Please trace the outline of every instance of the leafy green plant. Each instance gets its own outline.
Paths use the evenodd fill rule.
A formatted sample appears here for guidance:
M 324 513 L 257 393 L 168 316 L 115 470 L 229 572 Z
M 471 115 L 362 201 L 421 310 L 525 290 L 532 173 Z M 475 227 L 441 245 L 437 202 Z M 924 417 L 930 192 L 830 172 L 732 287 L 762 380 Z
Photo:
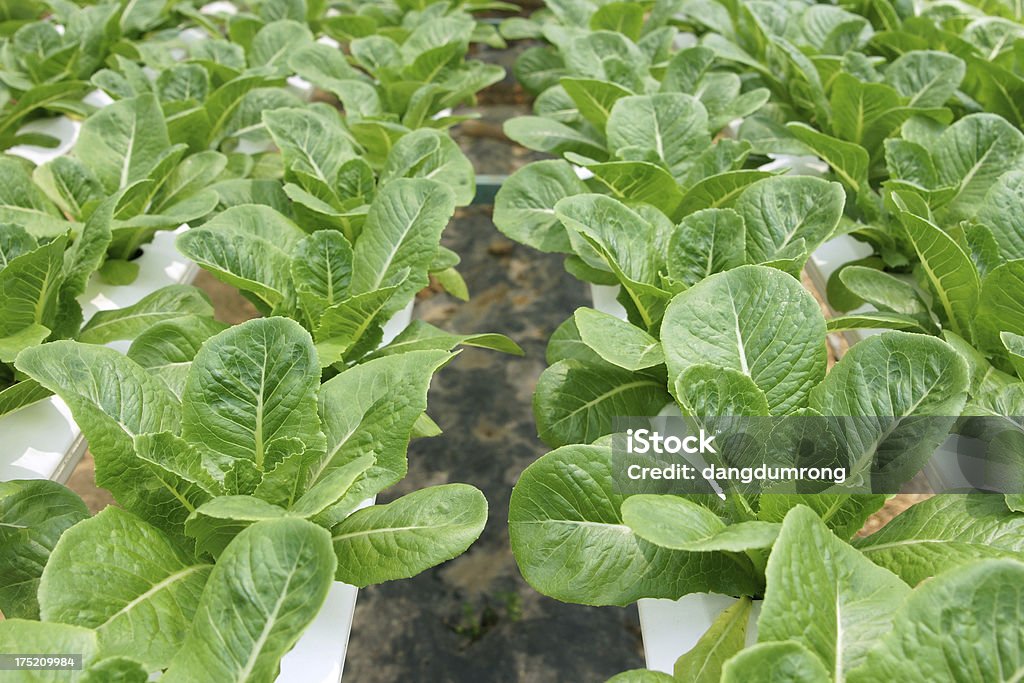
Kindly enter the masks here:
M 5 546 L 2 558 L 20 572 L 30 571 L 34 577 L 24 591 L 25 603 L 40 611 L 42 621 L 15 616 L 14 610 L 0 625 L 0 646 L 15 652 L 25 648 L 41 652 L 64 648 L 82 656 L 82 670 L 70 672 L 72 681 L 144 680 L 152 673 L 166 669 L 160 680 L 192 681 L 209 675 L 250 680 L 273 680 L 280 660 L 317 614 L 327 595 L 336 563 L 329 532 L 311 522 L 297 517 L 261 520 L 240 531 L 214 562 L 184 552 L 167 534 L 130 513 L 112 506 L 89 519 L 76 495 L 54 483 L 26 481 L 4 483 L 3 520 L 25 537 L 18 546 Z M 63 516 L 84 518 L 63 532 L 52 520 L 41 521 L 26 512 L 33 508 L 68 510 Z M 34 557 L 19 551 L 30 538 L 50 541 L 51 547 L 33 549 Z M 34 680 L 31 673 L 14 673 L 15 680 Z
M 552 340 L 549 351 L 565 355 L 540 381 L 534 403 L 542 436 L 562 445 L 526 469 L 513 491 L 509 520 L 513 550 L 525 579 L 539 591 L 568 602 L 624 605 L 642 598 L 676 598 L 691 593 L 712 592 L 746 597 L 721 617 L 695 649 L 680 659 L 675 677 L 635 671 L 614 681 L 757 680 L 794 659 L 809 672 L 807 681 L 871 679 L 872 649 L 887 650 L 890 624 L 914 621 L 900 610 L 914 585 L 927 595 L 931 576 L 976 571 L 976 561 L 996 557 L 1015 567 L 1024 547 L 1024 521 L 1010 496 L 939 496 L 913 506 L 880 533 L 850 542 L 868 517 L 884 504 L 885 495 L 827 491 L 813 494 L 767 490 L 756 496 L 732 483 L 720 482 L 721 494 L 635 494 L 622 489 L 623 459 L 610 435 L 617 415 L 655 415 L 671 400 L 683 415 L 713 432 L 730 420 L 770 415 L 798 419 L 845 416 L 842 457 L 851 484 L 882 476 L 894 487 L 910 479 L 924 465 L 967 405 L 971 373 L 957 349 L 930 336 L 891 332 L 861 340 L 826 374 L 825 321 L 815 300 L 792 277 L 766 266 L 741 266 L 705 278 L 674 297 L 665 311 L 658 338 L 627 322 L 583 308 Z M 764 600 L 756 647 L 744 651 L 750 598 Z M 726 466 L 745 462 L 743 449 L 732 448 L 704 458 Z M 937 610 L 956 610 L 972 603 L 965 592 L 938 599 Z M 789 450 L 770 455 L 788 467 L 798 455 Z M 904 657 L 929 656 L 910 643 Z M 1013 632 L 1008 624 L 998 624 L 1001 639 Z
M 754 682 L 784 680 L 812 683 L 827 681 L 876 681 L 894 675 L 914 681 L 949 681 L 980 676 L 985 680 L 1010 681 L 1022 664 L 1014 648 L 1004 646 L 1019 640 L 1019 624 L 1010 616 L 1020 603 L 1019 591 L 1005 588 L 1024 576 L 1024 564 L 1017 558 L 975 560 L 955 570 L 946 571 L 912 590 L 895 575 L 871 562 L 830 533 L 807 507 L 799 506 L 786 515 L 768 563 L 768 588 L 758 624 L 757 644 L 744 648 L 751 604 L 745 597 L 723 613 L 696 646 L 677 660 L 673 675 L 637 669 L 611 678 L 609 683 Z M 959 498 L 978 505 L 985 497 Z M 1005 609 L 991 609 L 994 600 Z
M 509 528 L 521 571 L 534 587 L 557 598 L 591 604 L 624 604 L 643 597 L 677 597 L 692 592 L 759 595 L 764 562 L 746 553 L 771 546 L 772 534 L 751 533 L 752 546 L 733 546 L 723 555 L 716 546 L 701 544 L 730 524 L 778 523 L 790 507 L 802 502 L 817 507 L 825 523 L 848 540 L 884 501 L 884 496 L 760 496 L 725 487 L 726 501 L 706 495 L 693 502 L 674 497 L 664 499 L 677 510 L 649 529 L 610 534 L 608 528 L 631 524 L 620 510 L 630 498 L 619 492 L 613 478 L 613 447 L 599 438 L 612 432 L 614 416 L 655 414 L 672 398 L 681 412 L 711 430 L 716 416 L 744 417 L 793 415 L 846 416 L 850 420 L 842 461 L 851 483 L 883 473 L 896 485 L 915 476 L 947 434 L 966 403 L 969 378 L 966 363 L 950 345 L 928 336 L 891 332 L 859 342 L 826 374 L 825 321 L 815 301 L 793 278 L 765 266 L 743 266 L 709 277 L 675 297 L 665 313 L 660 342 L 650 337 L 643 346 L 621 343 L 627 333 L 639 338 L 644 332 L 608 315 L 577 313 L 577 337 L 556 335 L 550 344 L 568 357 L 552 366 L 539 384 L 534 404 L 542 437 L 562 446 L 526 469 L 513 493 Z M 673 529 L 673 514 L 694 542 L 654 552 L 646 543 L 661 541 L 658 529 Z M 558 499 L 538 495 L 541 490 L 561 490 Z M 639 366 L 650 367 L 649 374 L 629 374 Z M 715 561 L 716 571 L 705 571 Z
M 361 137 L 359 126 L 325 105 L 299 109 L 292 108 L 264 112 L 263 120 L 281 154 L 284 167 L 284 191 L 294 203 L 294 211 L 300 219 L 314 221 L 342 230 L 350 240 L 357 234 L 378 189 L 397 178 L 427 178 L 448 186 L 453 194 L 456 207 L 468 205 L 475 195 L 475 175 L 472 165 L 451 138 L 443 132 L 426 129 L 403 133 L 378 147 L 379 140 Z
M 37 184 L 66 217 L 74 221 L 86 219 L 97 202 L 108 196 L 119 195 L 119 200 L 114 210 L 110 257 L 126 261 L 159 230 L 173 229 L 206 216 L 216 208 L 219 196 L 207 187 L 226 167 L 226 159 L 220 153 L 208 152 L 186 156 L 188 149 L 185 144 L 171 144 L 163 112 L 154 95 L 142 95 L 109 105 L 86 120 L 71 156 L 58 158 L 39 167 L 33 174 Z
M 454 197 L 448 186 L 426 178 L 399 179 L 384 184 L 371 204 L 365 220 L 355 233 L 331 229 L 307 233 L 285 217 L 267 206 L 247 205 L 230 208 L 202 226 L 179 237 L 179 250 L 220 279 L 238 288 L 266 314 L 285 315 L 301 322 L 314 336 L 322 367 L 343 367 L 373 354 L 383 338 L 383 325 L 397 312 L 411 304 L 417 292 L 427 285 L 429 272 L 442 275 L 457 262 L 457 255 L 439 245 L 440 236 L 454 210 Z M 451 348 L 460 343 L 471 343 L 514 353 L 522 353 L 513 342 L 499 335 L 458 336 L 446 334 L 428 325 L 417 325 L 398 338 L 390 348 Z
M 112 492 L 124 511 L 111 509 L 66 531 L 53 550 L 40 579 L 39 602 L 43 619 L 97 630 L 100 654 L 137 657 L 149 672 L 169 667 L 166 678 L 188 680 L 193 666 L 236 667 L 249 658 L 225 658 L 206 648 L 216 632 L 228 627 L 217 615 L 234 605 L 258 630 L 281 628 L 289 636 L 238 642 L 271 672 L 317 610 L 331 578 L 360 586 L 411 576 L 463 552 L 479 536 L 486 518 L 486 501 L 477 489 L 457 483 L 415 491 L 388 504 L 364 507 L 364 501 L 405 477 L 407 444 L 424 411 L 430 378 L 453 354 L 443 350 L 421 350 L 381 357 L 343 371 L 321 386 L 320 364 L 311 337 L 296 323 L 279 317 L 254 320 L 202 339 L 209 331 L 194 325 L 195 334 L 133 348 L 127 357 L 106 347 L 58 341 L 20 354 L 18 367 L 64 398 L 89 441 L 96 462 L 97 482 Z M 291 610 L 265 611 L 251 594 L 225 591 L 220 581 L 233 583 L 233 572 L 258 571 L 249 554 L 261 547 L 289 570 L 280 572 L 268 564 L 268 575 L 255 582 L 260 590 L 281 590 L 305 606 L 289 618 Z M 118 597 L 73 589 L 75 582 L 104 580 L 139 562 L 146 567 L 143 582 L 118 583 Z M 160 369 L 176 363 L 190 341 L 197 350 L 188 362 L 180 397 L 163 381 Z M 166 608 L 173 601 L 173 627 L 140 617 Z M 165 593 L 148 589 L 172 576 Z M 26 573 L 32 568 L 17 557 L 10 560 Z M 298 566 L 308 579 L 288 581 Z M 82 552 L 108 560 L 85 562 Z M 183 647 L 189 656 L 174 656 Z
M 18 128 L 28 119 L 44 113 L 62 113 L 85 117 L 94 109 L 82 100 L 90 89 L 89 80 L 111 53 L 122 47 L 132 38 L 177 21 L 178 17 L 161 3 L 147 2 L 123 3 L 110 1 L 83 6 L 68 2 L 48 3 L 50 15 L 41 20 L 23 23 L 10 35 L 4 38 L 0 53 L 3 68 L 0 72 L 0 102 L 0 149 L 25 143 L 51 147 L 56 143 L 52 137 L 39 133 L 18 134 Z
M 332 4 L 337 14 L 321 17 L 320 25 L 325 34 L 344 43 L 354 39 L 371 35 L 383 35 L 401 42 L 420 25 L 437 18 L 454 17 L 458 18 L 478 12 L 509 11 L 515 12 L 519 10 L 519 5 L 495 0 L 375 0 L 371 2 L 342 2 Z M 472 41 L 499 48 L 506 46 L 494 26 L 478 21 L 471 36 Z
M 504 78 L 504 71 L 501 67 L 465 58 L 474 33 L 475 23 L 468 14 L 454 13 L 416 21 L 408 29 L 386 33 L 374 33 L 353 39 L 349 45 L 351 63 L 335 48 L 320 44 L 312 44 L 291 55 L 288 65 L 301 77 L 336 96 L 342 104 L 357 137 L 379 137 L 383 144 L 413 129 L 424 127 L 445 128 L 466 119 L 443 112 L 458 105 L 475 102 L 475 93 Z M 446 3 L 436 3 L 431 7 L 443 9 Z
M 610 196 L 583 193 L 588 189 L 564 161 L 551 161 L 529 164 L 510 178 L 496 198 L 495 224 L 509 236 L 544 251 L 570 253 L 565 267 L 582 279 L 598 284 L 621 285 L 619 300 L 626 308 L 632 322 L 650 333 L 656 333 L 666 306 L 673 294 L 686 289 L 711 274 L 748 263 L 768 263 L 797 276 L 813 249 L 834 235 L 842 215 L 844 195 L 841 186 L 811 177 L 774 177 L 762 171 L 725 170 L 700 180 L 674 200 L 666 191 L 651 200 L 669 202 L 674 207 L 669 215 L 643 202 L 629 206 Z M 715 157 L 715 149 L 708 149 L 706 157 Z
M 648 77 L 647 68 L 655 77 L 664 71 L 672 45 L 681 38 L 676 27 L 671 25 L 672 15 L 680 9 L 679 3 L 659 1 L 653 3 L 648 13 L 641 4 L 633 2 L 565 2 L 557 1 L 545 2 L 545 7 L 534 12 L 529 18 L 515 17 L 504 20 L 500 28 L 502 35 L 508 39 L 544 40 L 549 45 L 530 47 L 517 58 L 514 69 L 517 80 L 532 94 L 537 95 L 558 84 L 558 78 L 565 76 L 583 76 L 577 70 L 598 70 L 614 81 L 626 75 Z
M 613 266 L 599 263 L 591 249 L 575 233 L 590 224 L 589 240 L 598 239 L 614 255 L 613 241 L 629 241 L 629 234 L 614 226 L 625 221 L 647 226 L 641 230 L 659 236 L 630 258 L 643 262 L 644 274 L 624 269 L 624 278 L 667 289 L 657 278 L 676 224 L 705 222 L 713 216 L 732 218 L 730 226 L 720 225 L 723 234 L 740 231 L 731 208 L 745 204 L 741 196 L 751 200 L 751 212 L 758 213 L 755 197 L 762 196 L 778 205 L 779 215 L 759 215 L 747 239 L 756 262 L 790 258 L 797 270 L 812 250 L 833 234 L 842 213 L 842 188 L 813 178 L 767 179 L 772 173 L 742 168 L 751 145 L 733 140 L 713 141 L 708 131 L 708 117 L 703 105 L 689 94 L 667 94 L 619 98 L 612 106 L 606 129 L 623 156 L 637 160 L 615 159 L 599 163 L 584 162 L 576 155 L 571 160 L 584 163 L 597 179 L 587 184 L 563 161 L 537 162 L 516 171 L 502 187 L 495 202 L 495 224 L 512 239 L 543 251 L 571 253 L 565 267 L 585 280 L 599 284 L 616 284 Z M 586 199 L 586 204 L 615 210 L 607 216 L 577 217 L 558 213 L 555 208 L 563 200 L 565 208 L 581 201 L 572 198 L 591 191 L 590 186 L 603 189 L 612 197 Z M 779 224 L 806 211 L 810 212 L 807 227 L 799 224 L 794 231 Z M 697 228 L 697 232 L 715 233 L 715 226 Z M 821 202 L 817 213 L 811 210 L 816 200 Z M 733 247 L 744 240 L 736 233 Z M 567 231 L 561 217 L 572 223 Z M 659 140 L 672 140 L 672 144 L 659 144 Z
M 12 364 L 19 351 L 51 340 L 75 338 L 92 343 L 129 340 L 154 323 L 192 315 L 212 315 L 212 308 L 204 294 L 188 286 L 171 286 L 155 291 L 129 307 L 96 313 L 83 327 L 83 307 L 78 299 L 84 293 L 90 276 L 102 266 L 112 234 L 111 226 L 116 197 L 102 203 L 95 208 L 70 246 L 68 233 L 40 234 L 22 227 L 27 221 L 0 224 L 0 386 L 0 414 L 5 414 L 48 396 L 48 392 L 16 370 Z M 14 160 L 4 159 L 0 168 L 22 175 L 24 171 Z M 27 177 L 23 175 L 23 184 L 9 184 L 9 190 L 35 190 Z M 18 220 L 24 214 L 13 212 L 7 220 Z
M 0 112 L 0 147 L 5 148 L 26 141 L 18 137 L 17 128 L 29 117 L 46 110 L 83 115 L 89 110 L 80 100 L 88 90 L 87 79 L 96 70 L 115 39 L 120 9 L 117 4 L 111 3 L 85 8 L 74 7 L 61 31 L 53 21 L 38 21 L 25 24 L 2 42 L 2 57 L 3 108 Z M 53 141 L 45 136 L 34 136 L 27 141 L 52 145 Z
M 555 154 L 570 154 L 597 162 L 620 162 L 618 175 L 652 175 L 639 173 L 640 166 L 624 166 L 621 162 L 646 162 L 661 165 L 680 181 L 682 159 L 698 152 L 672 135 L 698 138 L 713 135 L 734 120 L 749 116 L 765 104 L 769 94 L 766 88 L 745 89 L 739 75 L 712 67 L 715 54 L 706 48 L 693 47 L 665 57 L 666 64 L 656 70 L 638 46 L 619 34 L 598 31 L 577 37 L 569 50 L 569 67 L 552 77 L 534 103 L 535 116 L 514 118 L 505 123 L 505 133 L 528 148 Z M 653 136 L 664 130 L 668 134 L 662 149 L 653 143 Z M 683 95 L 699 100 L 704 109 L 698 112 Z M 651 178 L 633 178 L 633 183 L 651 182 Z M 733 140 L 720 148 L 724 153 Z
M 230 151 L 246 142 L 257 148 L 268 140 L 260 115 L 264 110 L 300 106 L 303 100 L 282 86 L 292 73 L 286 64 L 287 55 L 312 43 L 312 35 L 306 26 L 295 21 L 281 20 L 261 26 L 245 43 L 225 41 L 218 32 L 209 38 L 184 42 L 178 37 L 163 42 L 149 41 L 135 45 L 133 51 L 115 56 L 112 66 L 95 73 L 93 83 L 115 99 L 126 99 L 151 94 L 159 101 L 167 121 L 168 135 L 173 144 L 187 144 L 193 153 L 208 149 Z

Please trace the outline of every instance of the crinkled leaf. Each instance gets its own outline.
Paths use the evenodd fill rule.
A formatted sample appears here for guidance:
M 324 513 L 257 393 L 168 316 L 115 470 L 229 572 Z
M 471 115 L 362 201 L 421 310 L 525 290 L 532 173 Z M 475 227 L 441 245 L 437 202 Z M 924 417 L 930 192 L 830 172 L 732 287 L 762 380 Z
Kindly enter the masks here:
M 360 587 L 413 576 L 429 568 L 462 554 L 480 535 L 487 520 L 487 501 L 479 490 L 464 484 L 449 484 L 422 489 L 406 495 L 386 505 L 373 506 L 357 511 L 332 530 L 332 539 L 338 562 L 337 579 Z
M 572 250 L 564 228 L 555 213 L 554 207 L 559 200 L 586 192 L 586 185 L 578 178 L 569 164 L 561 160 L 553 160 L 532 163 L 515 172 L 504 182 L 495 199 L 494 222 L 500 231 L 516 241 L 546 252 L 568 252 Z
M 841 680 L 862 662 L 875 642 L 889 630 L 902 601 L 910 592 L 910 588 L 895 575 L 871 562 L 834 535 L 808 507 L 797 506 L 788 513 L 767 565 L 767 585 L 762 613 L 759 619 L 759 642 L 795 641 L 817 655 L 834 678 Z
M 558 446 L 574 443 L 589 443 L 612 431 L 615 417 L 653 415 L 671 400 L 663 380 L 654 375 L 633 372 L 605 363 L 592 365 L 569 359 L 560 361 L 546 369 L 538 382 L 533 402 L 539 436 L 549 445 Z
M 405 305 L 415 293 L 428 284 L 427 271 L 439 244 L 441 234 L 454 212 L 454 196 L 447 186 L 427 179 L 397 179 L 382 187 L 370 208 L 362 232 L 354 247 L 351 292 L 355 294 L 367 293 L 389 285 L 398 285 L 399 289 L 386 308 L 385 313 L 393 313 Z M 408 271 L 408 276 L 400 284 L 395 281 L 403 271 Z
M 156 95 L 146 93 L 134 98 L 118 101 L 100 110 L 84 122 L 75 147 L 75 155 L 91 168 L 107 192 L 112 192 L 147 178 L 170 147 L 165 119 Z
M 89 514 L 85 505 L 77 495 L 55 482 L 41 480 L 37 481 L 13 481 L 0 483 L 0 573 L 6 578 L 0 590 L 0 609 L 7 619 L 22 618 L 34 619 L 40 617 L 37 596 L 39 580 L 50 554 L 63 532 L 76 523 L 88 518 Z
M 728 594 L 749 594 L 757 590 L 749 574 L 723 555 L 711 553 L 688 553 L 660 548 L 639 538 L 623 523 L 620 510 L 623 499 L 614 480 L 612 451 L 608 447 L 571 445 L 545 455 L 523 472 L 511 495 L 509 524 L 512 548 L 524 578 L 538 591 L 560 600 L 593 605 L 625 605 L 645 597 L 675 599 L 687 593 L 713 590 Z
M 750 377 L 764 392 L 773 415 L 784 413 L 806 404 L 809 390 L 825 375 L 826 356 L 824 344 L 825 323 L 817 302 L 795 279 L 777 270 L 761 266 L 743 266 L 708 278 L 675 297 L 665 313 L 661 334 L 671 378 L 691 366 L 709 363 L 738 371 Z
M 200 600 L 192 627 L 181 649 L 162 679 L 168 683 L 207 680 L 271 681 L 277 676 L 280 658 L 290 650 L 321 608 L 332 582 L 336 563 L 328 532 L 307 521 L 298 519 L 282 519 L 259 522 L 241 532 L 224 551 L 210 575 Z
M 1024 564 L 1013 560 L 989 560 L 947 573 L 923 585 L 908 598 L 878 647 L 873 650 L 862 667 L 851 672 L 847 680 L 851 683 L 865 683 L 883 680 L 896 680 L 919 683 L 941 680 L 980 680 L 1004 683 L 1018 680 L 1024 667 L 1024 635 L 1021 631 L 1019 615 L 1024 608 Z
M 964 495 L 939 495 L 911 506 L 880 530 L 865 538 L 855 541 L 855 547 L 875 563 L 894 572 L 911 585 L 916 585 L 928 578 L 988 558 L 1019 558 L 1024 550 L 1024 515 L 1010 511 L 1001 496 L 984 494 Z
M 134 304 L 123 308 L 97 312 L 82 329 L 78 339 L 83 342 L 102 344 L 117 340 L 131 339 L 158 323 L 189 315 L 204 317 L 213 315 L 213 308 L 205 294 L 197 288 L 186 285 L 169 285 L 149 294 Z
M 224 331 L 208 340 L 195 356 L 182 396 L 182 438 L 202 451 L 234 459 L 246 459 L 262 470 L 270 470 L 286 453 L 289 438 L 298 438 L 309 448 L 322 450 L 323 438 L 316 412 L 316 395 L 320 379 L 320 367 L 309 334 L 295 322 L 282 318 L 252 320 Z
M 581 340 L 591 348 L 606 361 L 618 367 L 633 371 L 653 367 L 664 363 L 664 355 L 659 341 L 641 329 L 612 315 L 587 308 L 579 308 L 575 313 L 575 321 Z
M 39 594 L 42 619 L 95 628 L 100 648 L 105 655 L 133 656 L 154 669 L 169 665 L 188 633 L 201 593 L 210 571 L 210 565 L 189 562 L 160 531 L 134 516 L 115 507 L 108 507 L 96 516 L 69 529 L 58 542 L 42 575 Z

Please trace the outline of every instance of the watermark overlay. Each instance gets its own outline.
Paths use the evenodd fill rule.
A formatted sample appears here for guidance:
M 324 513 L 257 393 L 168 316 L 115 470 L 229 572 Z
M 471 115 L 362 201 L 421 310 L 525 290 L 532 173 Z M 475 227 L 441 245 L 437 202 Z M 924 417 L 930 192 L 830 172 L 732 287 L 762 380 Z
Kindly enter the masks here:
M 5 654 L 0 653 L 0 671 L 80 671 L 83 667 L 83 654 L 39 654 L 27 653 Z
M 675 416 L 617 418 L 614 434 L 608 437 L 613 453 L 614 483 L 620 493 L 714 494 L 721 497 L 730 492 L 752 495 L 768 493 L 829 494 L 900 493 L 910 482 L 937 493 L 979 491 L 999 493 L 1024 493 L 1024 417 L 900 416 L 844 417 L 813 415 L 797 415 L 780 417 L 728 417 L 698 418 Z

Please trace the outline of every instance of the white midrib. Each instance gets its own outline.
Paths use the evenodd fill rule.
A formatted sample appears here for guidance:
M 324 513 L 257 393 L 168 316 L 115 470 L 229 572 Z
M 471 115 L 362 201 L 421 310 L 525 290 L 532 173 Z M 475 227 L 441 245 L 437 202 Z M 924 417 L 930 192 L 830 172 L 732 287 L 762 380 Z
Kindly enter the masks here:
M 664 145 L 661 133 L 660 124 L 657 117 L 657 114 L 652 112 L 653 123 L 652 127 L 655 137 L 656 148 L 660 159 L 665 160 Z
M 656 381 L 642 380 L 621 385 L 600 395 L 576 408 L 567 415 L 559 420 L 556 424 L 560 424 L 573 417 L 579 413 L 613 396 L 624 392 L 634 388 L 646 385 L 659 385 Z
M 746 356 L 745 344 L 741 334 L 739 318 L 735 303 L 735 299 L 730 293 L 730 301 L 734 317 L 735 324 L 734 327 L 736 339 L 738 354 L 741 365 L 741 371 L 750 378 L 751 375 Z
M 963 335 L 964 331 L 960 324 L 959 318 L 954 311 L 952 302 L 942 284 L 942 279 L 933 268 L 928 258 L 920 259 L 922 267 L 924 268 L 932 282 L 936 284 L 935 288 L 944 310 L 949 318 L 955 333 Z M 914 244 L 916 250 L 923 251 L 917 247 L 920 240 L 914 239 L 913 235 L 910 235 L 910 239 Z M 953 245 L 958 249 L 960 249 L 959 245 Z
M 426 202 L 422 202 L 416 212 L 406 224 L 399 239 L 392 244 L 384 261 L 378 269 L 377 275 L 370 289 L 378 289 L 383 281 L 396 255 L 398 250 L 409 234 L 413 225 L 418 219 L 423 211 Z
M 981 545 L 985 543 L 976 540 L 964 541 L 952 539 L 905 539 L 907 540 L 897 541 L 880 544 L 858 548 L 862 553 L 867 554 L 893 548 L 912 546 L 943 545 L 948 544 Z
M 95 628 L 99 629 L 109 624 L 123 614 L 125 614 L 154 595 L 192 574 L 209 566 L 207 565 L 194 565 L 188 567 L 169 576 L 152 586 L 152 587 L 129 602 L 103 622 Z
M 249 676 L 255 666 L 256 661 L 275 623 L 279 612 L 284 601 L 288 594 L 291 582 L 297 567 L 293 567 L 293 571 L 290 575 L 277 600 L 272 611 L 267 617 L 263 628 L 258 638 L 254 642 L 248 659 L 236 678 L 236 683 L 244 683 L 249 680 Z
M 138 124 L 133 116 L 131 130 L 131 134 L 128 140 L 128 144 L 125 156 L 122 163 L 119 187 L 122 189 L 126 187 L 128 182 L 130 168 L 137 132 Z
M 266 387 L 266 366 L 270 359 L 265 356 L 265 361 L 262 365 L 261 370 L 260 389 L 257 393 L 256 422 L 254 433 L 254 455 L 256 464 L 262 469 L 265 457 L 264 448 L 265 447 L 263 430 L 264 414 L 264 390 Z
M 914 107 L 925 94 L 927 94 L 930 88 L 940 81 L 940 76 L 937 75 L 923 85 L 915 96 L 911 98 L 907 105 L 909 107 Z
M 130 15 L 130 14 L 138 3 L 138 0 L 129 0 L 129 1 L 121 12 L 121 19 L 120 24 L 123 31 L 124 28 L 124 18 Z
M 110 320 L 111 321 L 105 323 L 101 322 L 91 328 L 92 331 L 105 329 L 106 327 L 116 326 L 120 323 L 127 321 L 143 320 L 147 318 L 156 318 L 157 322 L 179 313 L 174 310 L 169 310 L 165 311 L 161 310 L 142 312 Z
M 1019 683 L 1024 680 L 1024 666 L 1014 671 L 1011 678 L 1006 679 L 1006 683 Z
M 42 324 L 49 292 L 52 274 L 52 271 L 48 263 L 45 277 L 42 279 L 40 289 L 39 287 L 40 294 L 35 303 L 34 310 L 34 322 L 38 325 Z
M 311 167 L 315 170 L 317 176 L 330 186 L 331 181 L 327 176 L 327 174 L 313 155 L 309 150 L 312 146 L 312 142 L 309 137 L 310 133 L 307 129 L 305 139 L 302 145 L 299 146 Z
M 996 144 L 993 142 L 975 164 L 971 168 L 962 180 L 953 198 L 949 200 L 948 205 L 956 201 L 984 163 L 995 148 Z
M 415 525 L 396 527 L 378 528 L 344 534 L 332 537 L 332 541 L 336 541 L 375 534 L 388 533 L 393 533 L 450 527 L 450 524 L 442 524 L 440 525 Z
M 328 465 L 347 442 L 355 433 L 362 423 L 362 418 L 342 437 L 337 440 L 337 446 L 325 455 L 321 463 L 315 471 L 311 473 L 310 481 L 314 483 L 318 482 L 321 475 Z
M 626 534 L 632 534 L 632 528 L 622 524 L 614 524 L 582 520 L 565 520 L 547 519 L 545 520 L 527 520 L 515 522 L 518 525 L 527 525 L 538 524 L 543 525 L 558 524 L 585 527 L 591 527 L 617 531 Z
M 724 628 L 712 644 L 708 651 L 710 653 L 715 652 L 719 648 L 729 635 L 729 627 Z M 694 672 L 693 680 L 700 680 L 705 674 L 712 661 L 712 657 L 708 656 L 704 660 L 696 672 Z

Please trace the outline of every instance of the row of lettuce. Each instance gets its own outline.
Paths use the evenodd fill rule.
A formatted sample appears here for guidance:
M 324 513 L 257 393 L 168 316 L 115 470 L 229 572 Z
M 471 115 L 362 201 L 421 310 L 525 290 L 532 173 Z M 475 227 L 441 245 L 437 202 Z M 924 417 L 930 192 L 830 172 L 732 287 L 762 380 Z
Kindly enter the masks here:
M 445 109 L 474 101 L 476 92 L 504 76 L 502 70 L 466 58 L 470 42 L 501 40 L 459 6 L 272 2 L 202 8 L 143 1 L 76 6 L 67 2 L 37 3 L 3 25 L 4 146 L 52 144 L 41 133 L 17 134 L 26 118 L 65 114 L 84 119 L 71 152 L 36 166 L 12 155 L 0 159 L 0 406 L 5 414 L 55 392 L 68 405 L 96 460 L 96 480 L 118 503 L 91 517 L 76 494 L 47 480 L 0 482 L 0 651 L 69 652 L 85 657 L 73 680 L 273 681 L 282 659 L 316 616 L 334 580 L 360 586 L 408 577 L 463 553 L 484 529 L 488 505 L 479 490 L 465 484 L 446 484 L 417 490 L 384 505 L 367 505 L 374 496 L 405 478 L 409 440 L 441 433 L 426 411 L 430 380 L 464 344 L 521 354 L 513 341 L 495 334 L 456 335 L 418 321 L 386 339 L 383 329 L 433 278 L 456 297 L 468 297 L 455 254 L 439 242 L 456 209 L 473 201 L 474 169 L 445 130 L 460 119 Z M 188 224 L 176 242 L 183 255 L 248 298 L 264 317 L 231 327 L 217 321 L 206 295 L 188 285 L 166 286 L 130 306 L 83 317 L 81 299 L 91 278 L 112 285 L 131 283 L 138 273 L 135 258 L 156 233 Z M 68 680 L 66 672 L 27 672 L 24 680 Z M 105 345 L 131 341 L 126 355 Z
M 1024 139 L 1024 26 L 1019 3 L 866 1 L 831 4 L 721 0 L 639 3 L 551 0 L 531 17 L 505 20 L 504 36 L 540 41 L 520 56 L 515 75 L 534 94 L 533 115 L 506 122 L 508 137 L 557 159 L 532 163 L 511 176 L 496 198 L 494 222 L 508 237 L 542 251 L 564 253 L 568 272 L 587 283 L 616 287 L 625 316 L 581 308 L 554 332 L 533 401 L 539 434 L 554 450 L 526 469 L 513 492 L 509 521 L 512 545 L 523 576 L 540 592 L 564 601 L 603 606 L 707 592 L 741 597 L 677 663 L 673 674 L 638 670 L 617 676 L 619 681 L 900 681 L 1014 680 L 1021 669 L 1020 584 L 1024 574 L 1024 500 L 1019 493 L 1020 415 L 1024 414 Z M 888 496 L 870 492 L 799 494 L 792 489 L 758 491 L 722 483 L 725 493 L 681 496 L 669 484 L 631 495 L 623 483 L 619 417 L 669 415 L 674 409 L 711 434 L 760 417 L 779 427 L 805 418 L 818 430 L 843 420 L 830 442 L 816 434 L 810 460 L 840 451 L 851 481 L 885 481 L 893 492 L 916 475 L 951 432 L 969 434 L 987 417 L 1003 424 L 1014 447 L 997 451 L 1010 494 L 938 495 L 910 507 L 879 532 L 854 538 Z M 875 254 L 846 264 L 828 282 L 830 308 L 851 313 L 827 318 L 799 278 L 813 252 L 841 234 L 870 244 Z M 829 332 L 881 329 L 857 342 L 830 370 L 825 352 Z M 763 601 L 755 638 L 747 636 L 753 600 Z M 744 449 L 734 449 L 717 464 L 744 465 Z M 793 466 L 794 449 L 776 462 Z

